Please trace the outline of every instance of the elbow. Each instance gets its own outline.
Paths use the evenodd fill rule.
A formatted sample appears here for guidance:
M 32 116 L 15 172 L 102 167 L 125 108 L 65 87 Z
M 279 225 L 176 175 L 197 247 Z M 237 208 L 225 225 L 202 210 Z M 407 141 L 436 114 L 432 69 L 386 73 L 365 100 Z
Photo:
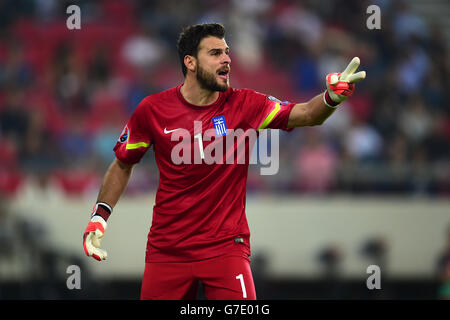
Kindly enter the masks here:
M 313 126 L 317 126 L 322 125 L 325 121 L 327 119 L 319 119 L 321 120 L 316 120 L 313 125 Z
M 116 158 L 113 163 L 113 165 L 117 166 L 119 169 L 125 172 L 131 173 L 132 170 L 134 166 L 134 164 L 128 164 L 121 161 Z
M 311 125 L 315 126 L 322 125 L 328 118 L 328 116 L 324 117 L 319 117 L 312 120 L 313 124 Z

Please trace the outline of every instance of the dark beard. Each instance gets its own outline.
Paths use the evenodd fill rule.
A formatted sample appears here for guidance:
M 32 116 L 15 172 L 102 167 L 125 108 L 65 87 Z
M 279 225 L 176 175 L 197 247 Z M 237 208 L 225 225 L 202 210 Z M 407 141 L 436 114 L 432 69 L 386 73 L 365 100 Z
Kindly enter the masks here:
M 217 82 L 216 79 L 215 75 L 206 71 L 199 65 L 198 64 L 197 69 L 196 78 L 202 88 L 211 91 L 215 91 L 224 92 L 228 90 L 228 85 L 226 84 L 222 85 Z

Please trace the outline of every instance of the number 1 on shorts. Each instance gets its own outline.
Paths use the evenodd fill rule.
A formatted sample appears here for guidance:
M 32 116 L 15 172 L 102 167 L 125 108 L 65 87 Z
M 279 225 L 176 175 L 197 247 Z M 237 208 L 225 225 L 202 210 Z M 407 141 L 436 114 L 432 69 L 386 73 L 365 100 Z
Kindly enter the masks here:
M 236 279 L 239 279 L 240 281 L 241 286 L 243 294 L 243 297 L 244 299 L 247 298 L 247 295 L 245 286 L 243 276 L 243 274 L 238 274 L 240 275 L 236 276 Z

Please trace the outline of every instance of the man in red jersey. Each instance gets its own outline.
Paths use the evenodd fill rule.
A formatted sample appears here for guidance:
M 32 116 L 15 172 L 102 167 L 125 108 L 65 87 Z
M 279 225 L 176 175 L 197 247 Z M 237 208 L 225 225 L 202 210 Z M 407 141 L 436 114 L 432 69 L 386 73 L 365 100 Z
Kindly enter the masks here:
M 354 83 L 366 77 L 364 72 L 354 73 L 360 63 L 356 57 L 343 73 L 329 74 L 326 80 L 327 90 L 305 103 L 293 104 L 247 89 L 235 89 L 230 87 L 230 51 L 225 40 L 225 28 L 219 24 L 203 24 L 191 26 L 183 30 L 178 41 L 178 52 L 185 80 L 179 86 L 147 97 L 139 104 L 126 125 L 114 149 L 116 157 L 106 172 L 91 219 L 83 237 L 83 245 L 86 254 L 100 261 L 107 258 L 106 252 L 99 248 L 110 214 L 126 187 L 134 165 L 138 163 L 148 149 L 153 147 L 160 174 L 160 179 L 154 206 L 152 223 L 148 237 L 145 267 L 141 291 L 141 299 L 158 299 L 171 300 L 196 298 L 198 283 L 202 282 L 207 299 L 233 300 L 238 299 L 257 299 L 250 267 L 250 235 L 245 212 L 248 157 L 243 162 L 229 161 L 240 147 L 249 154 L 252 143 L 247 139 L 249 131 L 258 133 L 265 128 L 290 130 L 294 127 L 320 125 L 336 110 L 337 105 L 351 95 L 354 89 Z M 246 136 L 237 138 L 237 143 L 223 143 L 234 130 L 244 132 Z M 214 162 L 211 158 L 211 149 L 215 150 Z

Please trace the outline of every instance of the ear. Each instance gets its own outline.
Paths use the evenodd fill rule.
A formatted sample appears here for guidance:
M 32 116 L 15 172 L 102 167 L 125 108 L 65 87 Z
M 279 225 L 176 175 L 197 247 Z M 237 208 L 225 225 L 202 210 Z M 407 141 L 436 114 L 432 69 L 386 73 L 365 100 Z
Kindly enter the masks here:
M 184 58 L 184 63 L 187 69 L 191 71 L 191 72 L 195 72 L 196 68 L 196 66 L 197 62 L 195 57 L 190 55 L 186 55 Z

